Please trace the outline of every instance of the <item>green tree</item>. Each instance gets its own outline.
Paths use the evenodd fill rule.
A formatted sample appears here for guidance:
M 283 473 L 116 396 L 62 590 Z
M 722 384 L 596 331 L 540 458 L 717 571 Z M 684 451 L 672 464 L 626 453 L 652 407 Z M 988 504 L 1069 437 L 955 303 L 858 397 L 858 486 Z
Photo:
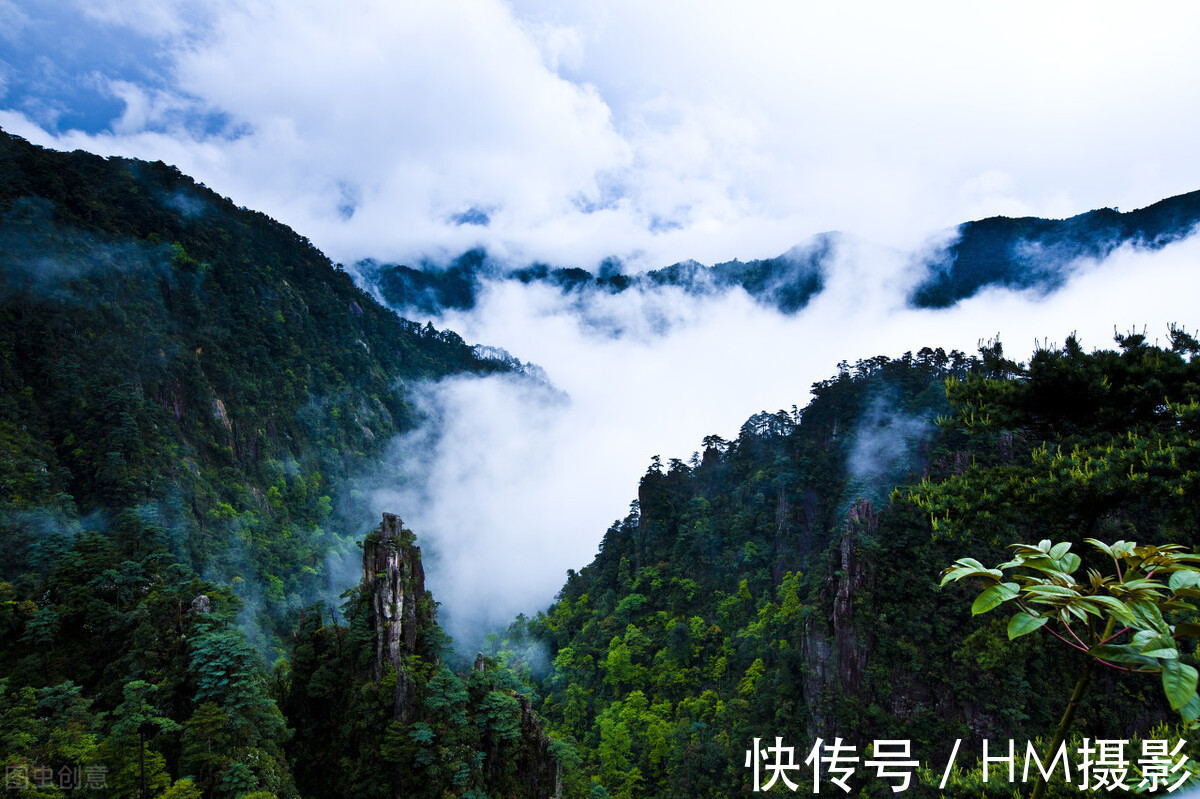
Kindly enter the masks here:
M 1169 621 L 1179 615 L 1195 616 L 1196 607 L 1190 600 L 1200 596 L 1200 555 L 1189 553 L 1181 545 L 1140 545 L 1120 540 L 1111 545 L 1090 538 L 1085 541 L 1111 561 L 1114 571 L 1108 575 L 1089 567 L 1085 582 L 1075 578 L 1082 564 L 1081 557 L 1071 552 L 1071 544 L 1043 540 L 1036 545 L 1013 544 L 1014 558 L 991 569 L 972 558 L 961 558 L 943 572 L 941 585 L 973 577 L 988 584 L 971 605 L 973 616 L 999 608 L 1014 610 L 1007 629 L 1009 640 L 1043 629 L 1086 658 L 1045 757 L 1049 763 L 1064 745 L 1076 712 L 1096 666 L 1159 676 L 1166 699 L 1189 726 L 1196 727 L 1200 718 L 1200 696 L 1197 692 L 1198 669 L 1184 662 L 1179 640 L 1200 638 L 1200 625 L 1192 621 Z M 1045 791 L 1045 782 L 1040 776 L 1032 796 L 1039 799 Z
M 156 686 L 141 680 L 134 680 L 124 686 L 124 700 L 114 711 L 109 735 L 101 746 L 108 768 L 106 785 L 118 795 L 148 798 L 171 786 L 171 779 L 166 768 L 166 758 L 159 752 L 146 746 L 148 742 L 161 733 L 171 733 L 179 730 L 179 725 L 163 715 L 153 702 L 157 691 Z

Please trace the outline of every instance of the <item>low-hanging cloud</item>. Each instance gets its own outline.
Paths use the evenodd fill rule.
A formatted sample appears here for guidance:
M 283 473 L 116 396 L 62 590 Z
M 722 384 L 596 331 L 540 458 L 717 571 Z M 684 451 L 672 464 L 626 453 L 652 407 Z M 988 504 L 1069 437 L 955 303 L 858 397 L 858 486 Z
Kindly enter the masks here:
M 865 498 L 877 503 L 885 500 L 896 480 L 906 473 L 910 473 L 917 462 L 919 444 L 933 433 L 934 428 L 930 420 L 919 414 L 906 413 L 896 407 L 894 394 L 885 388 L 873 398 L 856 426 L 846 465 L 849 478 L 846 501 Z
M 564 572 L 588 564 L 606 527 L 626 513 L 651 456 L 687 458 L 710 432 L 731 438 L 752 413 L 806 404 L 811 384 L 835 374 L 837 362 L 881 355 L 896 356 L 928 346 L 974 352 L 979 342 L 999 335 L 1010 356 L 1025 359 L 1037 344 L 1061 342 L 1074 331 L 1086 348 L 1110 346 L 1114 329 L 1148 326 L 1164 336 L 1170 322 L 1195 330 L 1200 318 L 1192 300 L 1200 287 L 1200 237 L 1194 236 L 1155 252 L 1122 247 L 1105 259 L 1076 262 L 1062 288 L 1049 294 L 990 288 L 948 309 L 910 308 L 905 297 L 923 275 L 906 253 L 841 236 L 831 261 L 825 289 L 799 314 L 788 316 L 756 302 L 739 289 L 725 294 L 691 294 L 675 286 L 612 294 L 600 291 L 567 295 L 548 286 L 513 282 L 485 283 L 476 308 L 437 319 L 472 340 L 492 342 L 544 367 L 551 384 L 516 377 L 454 378 L 425 386 L 420 395 L 428 422 L 393 444 L 394 468 L 377 477 L 376 504 L 403 516 L 430 555 L 429 585 L 440 600 L 451 632 L 468 646 L 489 628 L 546 607 L 563 583 Z M 867 410 L 870 434 L 854 450 L 861 484 L 868 490 L 907 456 L 928 431 L 928 421 L 896 413 L 883 396 Z M 646 323 L 646 307 L 672 320 L 666 328 Z

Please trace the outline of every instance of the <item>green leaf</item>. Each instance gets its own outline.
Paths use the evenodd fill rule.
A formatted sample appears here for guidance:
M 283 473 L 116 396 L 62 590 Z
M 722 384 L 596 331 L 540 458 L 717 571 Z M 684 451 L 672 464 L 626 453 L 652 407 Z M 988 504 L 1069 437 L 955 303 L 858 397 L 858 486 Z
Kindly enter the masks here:
M 1008 600 L 1016 598 L 1019 592 L 1019 586 L 1015 583 L 999 583 L 988 588 L 977 597 L 971 608 L 973 616 L 986 612 Z
M 1073 553 L 1068 553 L 1062 557 L 1058 561 L 1062 571 L 1068 574 L 1075 572 L 1081 564 L 1081 560 L 1079 556 Z
M 972 558 L 961 558 L 952 566 L 944 571 L 939 586 L 944 586 L 947 582 L 960 580 L 967 577 L 976 576 L 984 577 L 999 582 L 1003 576 L 999 570 L 986 568 L 979 561 Z
M 1130 580 L 1123 583 L 1125 588 L 1132 591 L 1141 590 L 1161 591 L 1163 588 L 1162 584 L 1152 579 L 1141 578 Z
M 1181 569 L 1172 573 L 1169 580 L 1169 586 L 1172 591 L 1177 591 L 1179 588 L 1200 586 L 1200 573 L 1192 569 L 1188 568 L 1186 569 Z
M 1046 572 L 1051 572 L 1060 573 L 1060 569 L 1056 560 L 1043 555 L 1026 558 L 1022 564 L 1024 566 Z
M 1067 611 L 1082 621 L 1087 622 L 1087 615 L 1089 612 L 1095 615 L 1100 614 L 1088 605 L 1079 601 L 1077 602 L 1069 602 L 1066 607 Z
M 1141 654 L 1135 646 L 1106 644 L 1093 647 L 1087 651 L 1089 655 L 1109 662 L 1126 663 L 1157 668 L 1159 662 Z
M 1196 694 L 1198 675 L 1196 669 L 1177 660 L 1168 660 L 1163 663 L 1162 681 L 1164 690 L 1172 709 L 1178 710 L 1186 706 Z
M 1175 625 L 1173 632 L 1175 637 L 1200 638 L 1200 624 L 1192 623 L 1182 623 Z
M 1146 629 L 1152 629 L 1167 636 L 1172 634 L 1156 605 L 1146 602 L 1131 602 L 1127 605 L 1133 614 L 1138 625 Z
M 1071 545 L 1072 544 L 1065 542 L 1053 546 L 1049 551 L 1049 557 L 1053 560 L 1060 560 L 1063 556 L 1069 552 Z
M 1200 718 L 1200 695 L 1193 693 L 1192 698 L 1182 707 L 1178 709 L 1185 723 L 1191 724 Z
M 1170 636 L 1158 635 L 1152 635 L 1140 646 L 1140 653 L 1147 657 L 1162 659 L 1177 659 L 1179 656 L 1174 639 Z
M 1113 551 L 1108 545 L 1096 539 L 1090 538 L 1084 538 L 1085 542 L 1100 550 L 1111 557 L 1113 556 Z
M 1011 640 L 1035 631 L 1049 621 L 1049 617 L 1044 616 L 1040 617 L 1035 617 L 1025 611 L 1021 611 L 1013 616 L 1010 621 L 1007 628 L 1008 638 Z
M 1111 547 L 1111 551 L 1114 556 L 1118 558 L 1128 558 L 1132 553 L 1136 546 L 1136 542 L 1128 542 L 1121 540 L 1114 543 Z
M 1061 596 L 1078 596 L 1079 594 L 1077 590 L 1068 587 L 1055 585 L 1033 585 L 1026 588 L 1027 593 L 1050 594 Z
M 1163 648 L 1145 651 L 1142 654 L 1149 658 L 1161 660 L 1177 660 L 1179 656 L 1178 650 L 1173 647 L 1167 648 Z
M 1117 599 L 1113 597 L 1105 595 L 1096 595 L 1083 598 L 1083 601 L 1091 602 L 1109 610 L 1112 615 L 1125 624 L 1130 625 L 1135 624 L 1135 619 L 1133 615 L 1124 604 Z

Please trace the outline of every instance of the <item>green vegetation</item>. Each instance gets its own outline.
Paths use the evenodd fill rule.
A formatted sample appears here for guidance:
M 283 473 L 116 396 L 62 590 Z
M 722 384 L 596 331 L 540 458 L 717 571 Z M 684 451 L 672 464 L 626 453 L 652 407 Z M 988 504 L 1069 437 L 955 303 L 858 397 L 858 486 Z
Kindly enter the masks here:
M 1008 622 L 1007 637 L 1011 640 L 1044 628 L 1065 645 L 1088 656 L 1046 753 L 1046 762 L 1052 762 L 1063 745 L 1095 665 L 1131 672 L 1159 674 L 1169 706 L 1178 711 L 1189 727 L 1200 726 L 1200 696 L 1196 691 L 1198 670 L 1182 661 L 1178 638 L 1200 638 L 1200 626 L 1193 622 L 1168 623 L 1170 615 L 1195 617 L 1196 606 L 1187 600 L 1200 594 L 1200 555 L 1186 553 L 1179 544 L 1160 547 L 1119 541 L 1111 545 L 1088 538 L 1087 542 L 1113 562 L 1116 574 L 1106 576 L 1093 567 L 1087 570 L 1088 585 L 1080 584 L 1074 576 L 1083 562 L 1068 543 L 1053 544 L 1048 538 L 1037 545 L 1013 544 L 1014 558 L 990 570 L 972 558 L 963 558 L 943 572 L 942 585 L 968 578 L 979 578 L 988 585 L 972 604 L 973 616 L 1007 605 L 1019 608 Z M 1045 791 L 1045 781 L 1040 781 L 1032 796 L 1036 799 Z M 1025 569 L 1006 582 L 1005 569 Z
M 1066 646 L 1045 647 L 1029 636 L 1007 640 L 1004 623 L 970 616 L 964 586 L 937 590 L 939 572 L 956 555 L 997 563 L 1008 546 L 1040 531 L 1063 542 L 1053 554 L 1070 575 L 1078 566 L 1068 548 L 1091 538 L 1148 538 L 1161 542 L 1152 555 L 1190 561 L 1200 500 L 1194 490 L 1200 370 L 1195 339 L 1173 329 L 1170 348 L 1151 347 L 1140 334 L 1120 337 L 1118 350 L 1085 353 L 1072 338 L 1060 349 L 1038 350 L 1026 366 L 1006 359 L 997 343 L 984 348 L 978 359 L 926 350 L 915 357 L 864 361 L 815 386 L 813 402 L 802 411 L 754 417 L 732 443 L 711 436 L 691 462 L 653 463 L 643 479 L 635 512 L 609 530 L 594 563 L 570 575 L 555 605 L 535 619 L 519 622 L 496 645 L 496 655 L 518 667 L 537 643 L 554 666 L 533 678 L 552 732 L 574 747 L 582 762 L 569 784 L 576 795 L 647 796 L 724 796 L 748 789 L 746 754 L 755 738 L 792 746 L 801 764 L 815 741 L 842 738 L 864 756 L 875 739 L 911 739 L 914 757 L 929 766 L 946 763 L 955 740 L 963 739 L 962 766 L 979 755 L 982 740 L 1032 742 L 1043 753 L 1088 656 Z M 1145 739 L 1156 724 L 1177 719 L 1156 680 L 1109 669 L 1080 703 L 1073 723 L 1081 738 Z M 978 772 L 967 769 L 947 785 L 951 794 L 980 795 Z M 891 784 L 861 768 L 853 782 L 873 795 L 891 795 Z M 1169 659 L 1185 678 L 1196 662 L 1190 642 Z M 1019 583 L 1005 578 L 983 604 L 1005 600 Z M 1131 595 L 1153 590 L 1122 565 Z M 791 774 L 801 791 L 812 790 L 810 769 Z M 1020 788 L 993 781 L 988 791 L 1002 796 Z M 938 774 L 912 788 L 937 794 Z M 1181 617 L 1172 629 L 1191 630 Z
M 801 765 L 816 740 L 850 746 L 864 759 L 877 739 L 912 741 L 913 795 L 934 796 L 955 741 L 965 747 L 944 794 L 1008 796 L 1022 787 L 983 781 L 974 760 L 983 740 L 1028 742 L 1040 752 L 1104 738 L 1174 741 L 1180 732 L 1162 725 L 1196 719 L 1195 569 L 1200 513 L 1200 342 L 1176 329 L 1165 348 L 1127 334 L 1115 350 L 1086 353 L 1073 338 L 1016 364 L 993 342 L 974 357 L 936 350 L 862 361 L 815 385 L 808 407 L 752 416 L 732 442 L 710 435 L 690 461 L 653 459 L 630 514 L 607 530 L 593 563 L 571 572 L 555 604 L 532 619 L 520 618 L 472 664 L 450 657 L 406 532 L 386 545 L 404 562 L 403 639 L 394 662 L 382 657 L 378 567 L 335 610 L 325 582 L 329 555 L 360 557 L 353 544 L 373 521 L 355 479 L 380 462 L 386 442 L 415 422 L 408 388 L 417 380 L 512 369 L 512 362 L 481 359 L 456 335 L 403 321 L 374 302 L 299 235 L 217 196 L 165 165 L 48 152 L 0 135 L 0 760 L 31 780 L 25 796 L 98 795 L 214 798 L 311 796 L 526 797 L 562 790 L 564 797 L 722 797 L 750 791 L 747 752 L 781 739 Z M 848 784 L 870 796 L 891 796 L 893 784 L 862 764 Z M 1120 795 L 1110 784 L 1079 792 L 1056 776 L 1049 795 Z M 813 772 L 800 766 L 788 778 L 810 792 Z M 1010 605 L 1015 621 L 982 611 Z M 973 580 L 986 588 L 970 614 Z M 940 591 L 938 573 L 959 557 Z M 365 554 L 385 543 L 373 533 Z
M 1147 207 L 1123 213 L 1113 208 L 1102 208 L 1064 219 L 994 217 L 965 223 L 958 227 L 958 237 L 938 261 L 929 277 L 914 289 L 909 300 L 917 307 L 948 307 L 990 285 L 1048 292 L 1064 284 L 1072 264 L 1080 258 L 1102 259 L 1121 246 L 1154 250 L 1187 237 L 1200 219 L 1200 191 L 1164 199 Z
M 355 499 L 354 479 L 380 462 L 386 442 L 415 423 L 406 385 L 463 371 L 484 374 L 511 367 L 478 357 L 457 335 L 409 323 L 377 304 L 303 238 L 262 215 L 240 209 L 165 165 L 46 151 L 3 133 L 0 137 L 0 610 L 0 761 L 30 781 L 29 796 L 86 795 L 210 797 L 315 795 L 288 749 L 296 724 L 279 710 L 296 704 L 283 664 L 272 675 L 262 657 L 283 655 L 294 628 L 313 624 L 302 610 L 327 592 L 329 553 L 347 552 L 372 519 Z

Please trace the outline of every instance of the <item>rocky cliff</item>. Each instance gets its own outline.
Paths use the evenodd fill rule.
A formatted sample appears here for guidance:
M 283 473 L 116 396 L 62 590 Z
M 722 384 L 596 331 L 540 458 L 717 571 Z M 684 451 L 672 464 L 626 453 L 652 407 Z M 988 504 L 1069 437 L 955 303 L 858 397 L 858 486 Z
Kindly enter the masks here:
M 372 677 L 380 681 L 389 665 L 397 675 L 394 704 L 394 719 L 403 723 L 408 722 L 416 702 L 415 685 L 409 677 L 403 661 L 406 657 L 416 654 L 418 634 L 423 627 L 434 623 L 431 610 L 432 604 L 426 597 L 420 550 L 415 544 L 412 532 L 404 528 L 401 519 L 394 514 L 384 513 L 379 529 L 366 538 L 363 549 L 363 586 L 369 592 L 371 621 L 375 636 L 375 657 Z

